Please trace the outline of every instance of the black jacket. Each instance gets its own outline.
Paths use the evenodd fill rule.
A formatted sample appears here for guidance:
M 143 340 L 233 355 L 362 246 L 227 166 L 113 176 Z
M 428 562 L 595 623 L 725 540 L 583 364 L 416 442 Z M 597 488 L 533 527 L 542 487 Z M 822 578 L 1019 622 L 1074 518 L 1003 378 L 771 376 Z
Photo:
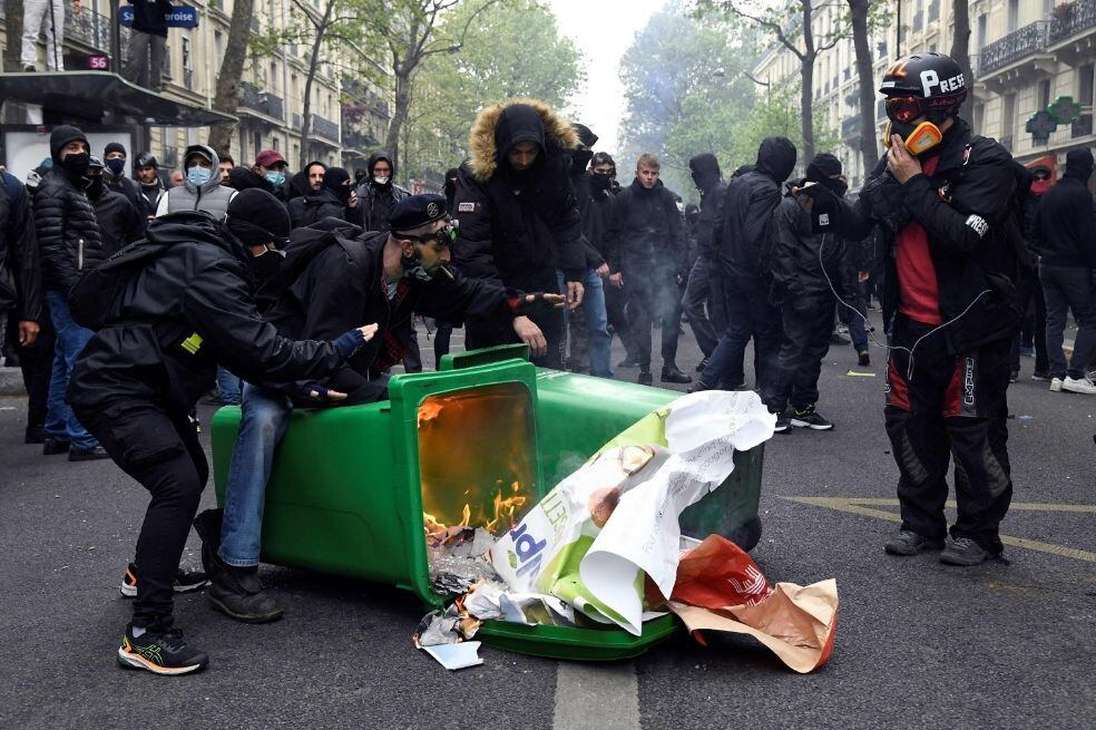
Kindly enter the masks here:
M 31 216 L 29 197 L 23 185 L 12 175 L 6 172 L 0 172 L 0 313 L 13 309 L 17 320 L 41 322 L 43 315 L 43 292 L 34 225 Z
M 388 232 L 366 232 L 362 238 L 358 227 L 328 218 L 311 227 L 294 230 L 279 276 L 281 293 L 278 303 L 265 315 L 284 336 L 292 338 L 331 339 L 352 328 L 377 322 L 379 332 L 352 357 L 347 364 L 327 381 L 329 386 L 349 394 L 362 389 L 368 380 L 402 359 L 403 346 L 394 333 L 408 324 L 415 313 L 449 322 L 461 322 L 467 316 L 514 319 L 510 304 L 515 294 L 489 282 L 457 277 L 453 280 L 441 277 L 425 283 L 410 277 L 402 279 L 394 302 L 388 299 L 384 278 L 383 251 L 389 236 Z
M 813 233 L 810 215 L 793 196 L 787 196 L 779 204 L 773 216 L 771 235 L 771 272 L 773 280 L 773 302 L 780 303 L 806 297 L 832 298 L 831 285 L 838 295 L 847 302 L 855 302 L 858 296 L 854 256 L 855 248 L 838 235 Z
M 772 215 L 782 198 L 781 185 L 795 168 L 796 149 L 786 138 L 766 138 L 760 146 L 757 162 L 754 168 L 733 179 L 727 186 L 724 194 L 721 217 L 713 235 L 715 255 L 721 273 L 729 285 L 741 291 L 751 291 L 768 287 L 764 272 L 759 271 L 758 265 L 765 246 Z
M 128 178 L 123 175 L 115 176 L 108 169 L 104 169 L 102 174 L 105 185 L 108 189 L 124 196 L 139 211 L 143 210 L 143 204 L 141 192 L 137 182 Z
M 169 0 L 133 0 L 132 4 L 134 17 L 133 22 L 133 30 L 164 37 L 168 36 L 168 26 L 164 15 L 173 9 Z
M 646 278 L 673 276 L 687 273 L 688 246 L 683 230 L 682 217 L 676 206 L 674 195 L 659 182 L 654 188 L 646 189 L 636 180 L 618 195 L 613 203 L 611 224 L 608 236 L 615 260 L 609 267 L 614 271 L 624 271 L 626 282 L 629 274 Z
M 102 239 L 105 254 L 104 259 L 125 246 L 143 237 L 148 219 L 138 211 L 124 195 L 105 188 L 101 195 L 92 202 Z
M 885 286 L 883 300 L 884 318 L 888 331 L 900 304 L 894 250 L 895 235 L 914 219 L 926 229 L 939 290 L 939 310 L 947 327 L 942 330 L 953 353 L 965 353 L 992 341 L 1013 336 L 1019 317 L 1015 286 L 1019 273 L 1019 252 L 1023 244 L 1014 210 L 1016 181 L 1011 155 L 993 139 L 973 136 L 965 123 L 958 119 L 939 146 L 939 163 L 932 177 L 921 173 L 901 185 L 886 169 L 885 158 L 863 188 L 846 232 L 847 237 L 858 240 L 869 233 L 871 223 L 881 224 L 887 242 Z
M 1096 210 L 1087 182 L 1092 170 L 1090 154 L 1087 168 L 1082 161 L 1067 159 L 1067 169 L 1061 180 L 1043 195 L 1036 212 L 1033 230 L 1035 239 L 1034 246 L 1040 255 L 1042 262 L 1048 265 L 1096 269 Z
M 613 263 L 617 258 L 616 252 L 609 238 L 609 233 L 612 222 L 613 207 L 616 197 L 607 189 L 601 190 L 595 189 L 587 183 L 590 197 L 583 212 L 583 226 L 588 245 L 596 251 L 601 259 L 612 267 Z
M 173 413 L 186 413 L 201 395 L 212 386 L 218 363 L 249 382 L 321 379 L 340 367 L 344 360 L 327 342 L 287 340 L 256 311 L 252 278 L 248 268 L 248 252 L 223 224 L 213 221 L 206 213 L 190 211 L 166 215 L 150 223 L 145 240 L 166 249 L 132 280 L 121 297 L 112 304 L 110 323 L 92 338 L 77 360 L 69 385 L 68 400 L 77 411 L 109 413 L 135 401 L 159 403 Z
M 722 206 L 726 188 L 726 184 L 721 181 L 710 189 L 702 192 L 700 206 L 700 214 L 697 222 L 696 233 L 698 255 L 709 260 L 714 260 L 717 250 L 715 238 L 715 232 L 722 217 Z
M 596 218 L 602 212 L 593 206 L 593 191 L 591 187 L 589 175 L 584 172 L 578 173 L 572 172 L 572 182 L 585 238 L 586 264 L 587 269 L 595 270 L 607 261 L 601 251 L 602 241 L 604 237 L 604 230 L 601 226 L 607 226 L 607 222 L 603 222 Z M 597 240 L 601 245 L 594 245 Z
M 538 103 L 495 105 L 479 113 L 471 132 L 472 157 L 459 169 L 454 214 L 459 220 L 459 237 L 453 249 L 454 263 L 466 276 L 499 280 L 507 286 L 520 288 L 533 281 L 542 281 L 562 269 L 567 281 L 582 281 L 588 257 L 582 222 L 570 176 L 571 161 L 566 151 L 577 146 L 577 134 L 568 122 L 557 116 L 547 105 Z M 533 142 L 540 150 L 533 167 L 519 174 L 512 171 L 505 159 L 509 149 L 522 142 Z
M 138 183 L 139 193 L 139 203 L 138 210 L 147 218 L 155 218 L 161 196 L 166 192 L 161 182 L 158 178 L 154 185 L 146 185 L 142 183 Z
M 83 179 L 72 180 L 60 167 L 56 166 L 45 174 L 34 196 L 34 219 L 43 270 L 44 287 L 48 290 L 67 292 L 78 278 L 81 270 L 97 264 L 107 257 L 94 210 L 83 189 Z
M 311 192 L 307 195 L 295 197 L 290 200 L 287 206 L 293 228 L 301 228 L 310 226 L 323 219 L 332 217 L 350 221 L 349 213 L 350 209 L 344 207 L 331 191 L 322 188 L 319 192 Z

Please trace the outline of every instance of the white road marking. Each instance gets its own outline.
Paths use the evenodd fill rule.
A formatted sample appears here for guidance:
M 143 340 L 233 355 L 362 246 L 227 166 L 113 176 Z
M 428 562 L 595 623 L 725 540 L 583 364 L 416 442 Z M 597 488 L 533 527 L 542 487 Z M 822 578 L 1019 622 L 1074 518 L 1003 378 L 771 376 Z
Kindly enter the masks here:
M 558 667 L 552 730 L 640 730 L 638 680 L 632 662 L 602 663 L 560 662 Z

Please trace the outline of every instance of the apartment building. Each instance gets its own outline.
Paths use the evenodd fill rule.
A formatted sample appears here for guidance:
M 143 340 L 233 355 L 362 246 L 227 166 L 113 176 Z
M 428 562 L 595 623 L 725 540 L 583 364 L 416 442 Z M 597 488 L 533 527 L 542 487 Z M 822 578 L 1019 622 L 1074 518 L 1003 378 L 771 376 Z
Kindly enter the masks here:
M 379 145 L 391 115 L 384 90 L 365 80 L 340 80 L 341 69 L 328 59 L 321 63 L 311 89 L 311 131 L 307 141 L 301 138 L 310 45 L 286 43 L 264 58 L 250 54 L 245 64 L 237 113 L 239 121 L 229 152 L 239 165 L 253 162 L 259 149 L 279 149 L 295 170 L 304 145 L 309 159 L 351 166 Z M 217 76 L 227 45 L 233 0 L 187 0 L 198 12 L 197 28 L 170 28 L 167 43 L 167 58 L 164 70 L 164 95 L 175 100 L 211 108 L 216 89 Z M 83 11 L 77 16 L 69 1 L 64 42 L 67 70 L 87 70 L 110 52 L 110 6 L 108 0 L 83 0 Z M 147 145 L 165 167 L 179 166 L 185 146 L 206 141 L 209 129 L 153 126 L 145 130 Z M 256 0 L 250 27 L 257 33 L 286 28 L 303 21 L 300 6 L 287 0 Z M 322 0 L 305 0 L 304 7 L 318 17 Z M 123 27 L 121 48 L 124 56 L 129 29 Z M 5 18 L 0 14 L 0 44 L 4 43 Z
M 1024 164 L 1054 167 L 1064 163 L 1065 152 L 1076 146 L 1096 146 L 1093 130 L 1093 103 L 1096 80 L 1096 0 L 1060 2 L 1053 0 L 970 0 L 969 9 L 971 26 L 970 51 L 974 80 L 971 103 L 975 132 L 998 139 Z M 840 142 L 834 153 L 843 160 L 853 189 L 865 179 L 858 150 L 860 123 L 855 55 L 850 37 L 817 59 L 813 83 L 816 117 L 821 126 L 837 132 Z M 886 17 L 896 19 L 871 35 L 876 81 L 897 55 L 925 51 L 950 52 L 954 33 L 951 0 L 884 0 L 888 6 Z M 753 71 L 757 78 L 775 85 L 800 83 L 799 59 L 781 46 L 773 46 L 760 58 Z M 1058 120 L 1060 124 L 1044 138 L 1027 131 L 1028 121 L 1062 97 L 1070 97 L 1079 107 L 1076 118 Z M 820 1 L 813 22 L 816 33 L 825 36 L 836 26 L 838 6 Z M 878 132 L 886 121 L 881 97 L 875 110 Z

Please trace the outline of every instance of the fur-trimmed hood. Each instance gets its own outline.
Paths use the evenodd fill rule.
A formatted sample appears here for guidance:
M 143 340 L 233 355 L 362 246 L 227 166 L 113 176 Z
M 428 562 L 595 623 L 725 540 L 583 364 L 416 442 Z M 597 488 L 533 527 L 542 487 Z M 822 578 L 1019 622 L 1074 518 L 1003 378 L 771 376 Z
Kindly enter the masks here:
M 550 155 L 553 151 L 574 149 L 578 143 L 578 134 L 571 124 L 543 101 L 526 98 L 519 98 L 489 106 L 479 113 L 471 128 L 469 142 L 470 159 L 467 164 L 477 182 L 483 183 L 491 179 L 497 171 L 501 152 L 498 148 L 497 133 L 503 114 L 507 109 L 519 105 L 525 105 L 535 110 L 543 127 L 543 137 L 547 146 L 546 153 Z

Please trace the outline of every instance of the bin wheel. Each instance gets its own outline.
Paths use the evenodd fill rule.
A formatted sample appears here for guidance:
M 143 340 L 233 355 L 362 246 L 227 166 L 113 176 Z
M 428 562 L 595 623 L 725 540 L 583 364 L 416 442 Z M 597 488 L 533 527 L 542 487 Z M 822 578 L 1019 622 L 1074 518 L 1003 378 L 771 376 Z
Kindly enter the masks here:
M 759 517 L 755 517 L 732 531 L 730 538 L 738 547 L 747 552 L 751 551 L 759 542 L 762 534 L 762 524 Z

